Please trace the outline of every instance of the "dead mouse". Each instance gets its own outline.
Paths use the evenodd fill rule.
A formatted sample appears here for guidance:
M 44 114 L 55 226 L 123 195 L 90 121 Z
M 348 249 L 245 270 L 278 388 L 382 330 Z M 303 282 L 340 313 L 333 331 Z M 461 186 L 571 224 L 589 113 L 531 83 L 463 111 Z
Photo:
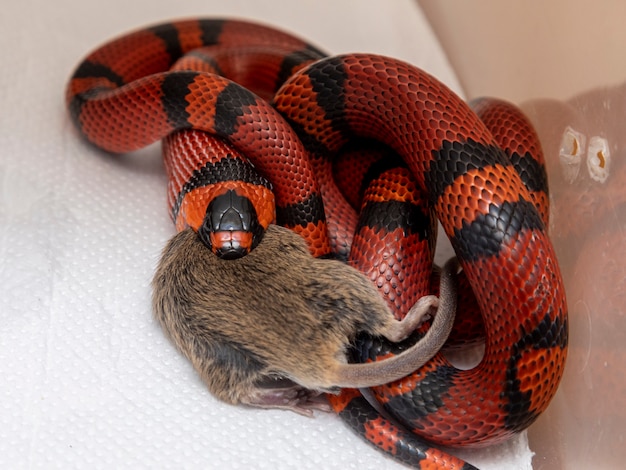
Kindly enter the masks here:
M 317 397 L 323 392 L 337 392 L 341 387 L 358 388 L 380 385 L 407 376 L 432 357 L 444 343 L 451 329 L 456 309 L 456 260 L 448 262 L 442 273 L 441 298 L 425 296 L 413 306 L 404 320 L 398 322 L 373 284 L 357 270 L 339 261 L 315 259 L 310 255 L 304 239 L 288 229 L 271 224 L 260 244 L 247 256 L 234 260 L 221 260 L 208 249 L 191 229 L 184 230 L 173 237 L 165 248 L 153 280 L 153 306 L 156 317 L 169 337 L 190 361 L 212 393 L 224 402 L 272 408 L 286 408 L 308 415 L 313 408 L 327 409 L 327 405 Z M 433 324 L 423 339 L 401 354 L 385 360 L 361 364 L 348 364 L 345 353 L 358 332 L 383 336 L 395 342 L 405 339 L 438 304 L 438 308 Z

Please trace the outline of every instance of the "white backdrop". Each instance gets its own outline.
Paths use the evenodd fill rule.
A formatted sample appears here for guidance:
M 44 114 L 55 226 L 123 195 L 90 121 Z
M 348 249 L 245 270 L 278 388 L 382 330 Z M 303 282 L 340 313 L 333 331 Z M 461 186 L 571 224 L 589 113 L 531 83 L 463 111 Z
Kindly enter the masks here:
M 23 0 L 5 4 L 0 19 L 2 67 L 0 71 L 0 430 L 0 468 L 263 468 L 392 469 L 400 466 L 362 442 L 333 414 L 317 414 L 312 420 L 289 412 L 243 409 L 222 404 L 209 395 L 189 365 L 164 337 L 151 315 L 149 283 L 161 249 L 174 230 L 166 210 L 165 176 L 157 145 L 133 155 L 113 157 L 86 145 L 73 129 L 64 106 L 64 87 L 74 67 L 85 54 L 111 37 L 149 23 L 190 16 L 234 16 L 262 20 L 294 32 L 332 53 L 363 51 L 396 56 L 424 68 L 459 92 L 458 82 L 417 5 L 409 0 L 298 1 L 153 1 Z M 483 468 L 531 468 L 524 434 L 509 443 L 486 450 L 457 452 Z

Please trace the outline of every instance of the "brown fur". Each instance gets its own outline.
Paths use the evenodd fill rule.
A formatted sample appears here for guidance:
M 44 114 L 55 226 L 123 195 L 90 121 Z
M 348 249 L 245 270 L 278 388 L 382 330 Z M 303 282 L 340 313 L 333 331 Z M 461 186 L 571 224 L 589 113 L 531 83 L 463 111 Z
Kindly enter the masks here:
M 371 282 L 356 270 L 338 261 L 314 259 L 302 238 L 288 229 L 271 225 L 257 248 L 239 260 L 221 260 L 207 249 L 191 229 L 176 234 L 165 248 L 153 281 L 153 306 L 156 317 L 167 334 L 192 364 L 213 394 L 226 402 L 268 407 L 283 407 L 307 414 L 311 408 L 325 408 L 315 397 L 325 391 L 336 391 L 338 387 L 362 387 L 382 384 L 405 376 L 431 357 L 441 347 L 452 325 L 456 303 L 456 292 L 446 296 L 445 314 L 437 314 L 429 345 L 425 339 L 394 359 L 369 364 L 346 364 L 346 349 L 359 331 L 384 336 L 393 341 L 400 341 L 409 335 L 438 300 L 431 296 L 422 299 L 402 322 L 395 320 L 384 301 Z M 441 286 L 445 292 L 453 288 Z M 447 276 L 447 283 L 455 276 Z

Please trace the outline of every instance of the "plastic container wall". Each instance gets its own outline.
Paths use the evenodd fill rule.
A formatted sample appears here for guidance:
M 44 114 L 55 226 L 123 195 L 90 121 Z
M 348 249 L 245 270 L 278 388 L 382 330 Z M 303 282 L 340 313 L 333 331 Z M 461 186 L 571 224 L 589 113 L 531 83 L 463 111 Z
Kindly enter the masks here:
M 622 58 L 626 35 L 621 23 L 626 16 L 626 4 L 622 2 L 538 1 L 495 2 L 491 1 L 458 2 L 422 0 L 421 4 L 457 72 L 468 98 L 486 95 L 498 96 L 521 105 L 538 130 L 547 159 L 551 205 L 550 232 L 563 273 L 569 306 L 570 332 L 569 355 L 562 384 L 550 407 L 529 430 L 529 444 L 535 454 L 534 469 L 622 469 L 626 458 L 626 378 L 624 372 L 626 360 L 626 62 Z
M 626 354 L 626 169 L 625 161 L 626 139 L 623 128 L 626 123 L 626 85 L 594 89 L 566 101 L 534 100 L 522 106 L 538 128 L 546 154 L 551 156 L 549 169 L 552 207 L 550 233 L 560 261 L 566 287 L 570 318 L 570 344 L 568 361 L 559 393 L 546 413 L 530 431 L 530 446 L 537 454 L 535 468 L 583 468 L 614 469 L 621 468 L 626 457 L 625 435 L 626 427 L 626 380 L 624 373 Z

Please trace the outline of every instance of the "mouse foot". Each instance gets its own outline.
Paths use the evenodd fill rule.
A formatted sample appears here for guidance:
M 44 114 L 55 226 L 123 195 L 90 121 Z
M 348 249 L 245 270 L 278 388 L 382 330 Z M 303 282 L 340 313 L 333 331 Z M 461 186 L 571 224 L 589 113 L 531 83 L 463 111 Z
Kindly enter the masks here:
M 456 279 L 460 267 L 457 258 L 454 257 L 447 261 L 441 271 L 440 296 L 426 295 L 420 298 L 410 309 L 405 318 L 400 321 L 392 322 L 388 331 L 383 334 L 388 339 L 394 342 L 402 341 L 415 331 L 425 320 L 435 317 L 435 321 L 429 330 L 440 330 L 435 332 L 439 338 L 445 340 L 450 333 L 456 313 L 457 293 Z
M 404 340 L 411 334 L 426 320 L 432 318 L 433 314 L 436 313 L 436 309 L 439 305 L 439 298 L 433 295 L 427 295 L 420 298 L 411 308 L 403 320 L 393 322 L 391 330 L 385 335 L 388 339 L 394 342 L 398 342 Z
M 249 395 L 247 400 L 244 400 L 245 404 L 256 407 L 286 409 L 308 417 L 313 417 L 313 410 L 328 412 L 332 410 L 323 392 L 316 391 L 304 388 L 295 384 L 281 388 L 257 388 Z

